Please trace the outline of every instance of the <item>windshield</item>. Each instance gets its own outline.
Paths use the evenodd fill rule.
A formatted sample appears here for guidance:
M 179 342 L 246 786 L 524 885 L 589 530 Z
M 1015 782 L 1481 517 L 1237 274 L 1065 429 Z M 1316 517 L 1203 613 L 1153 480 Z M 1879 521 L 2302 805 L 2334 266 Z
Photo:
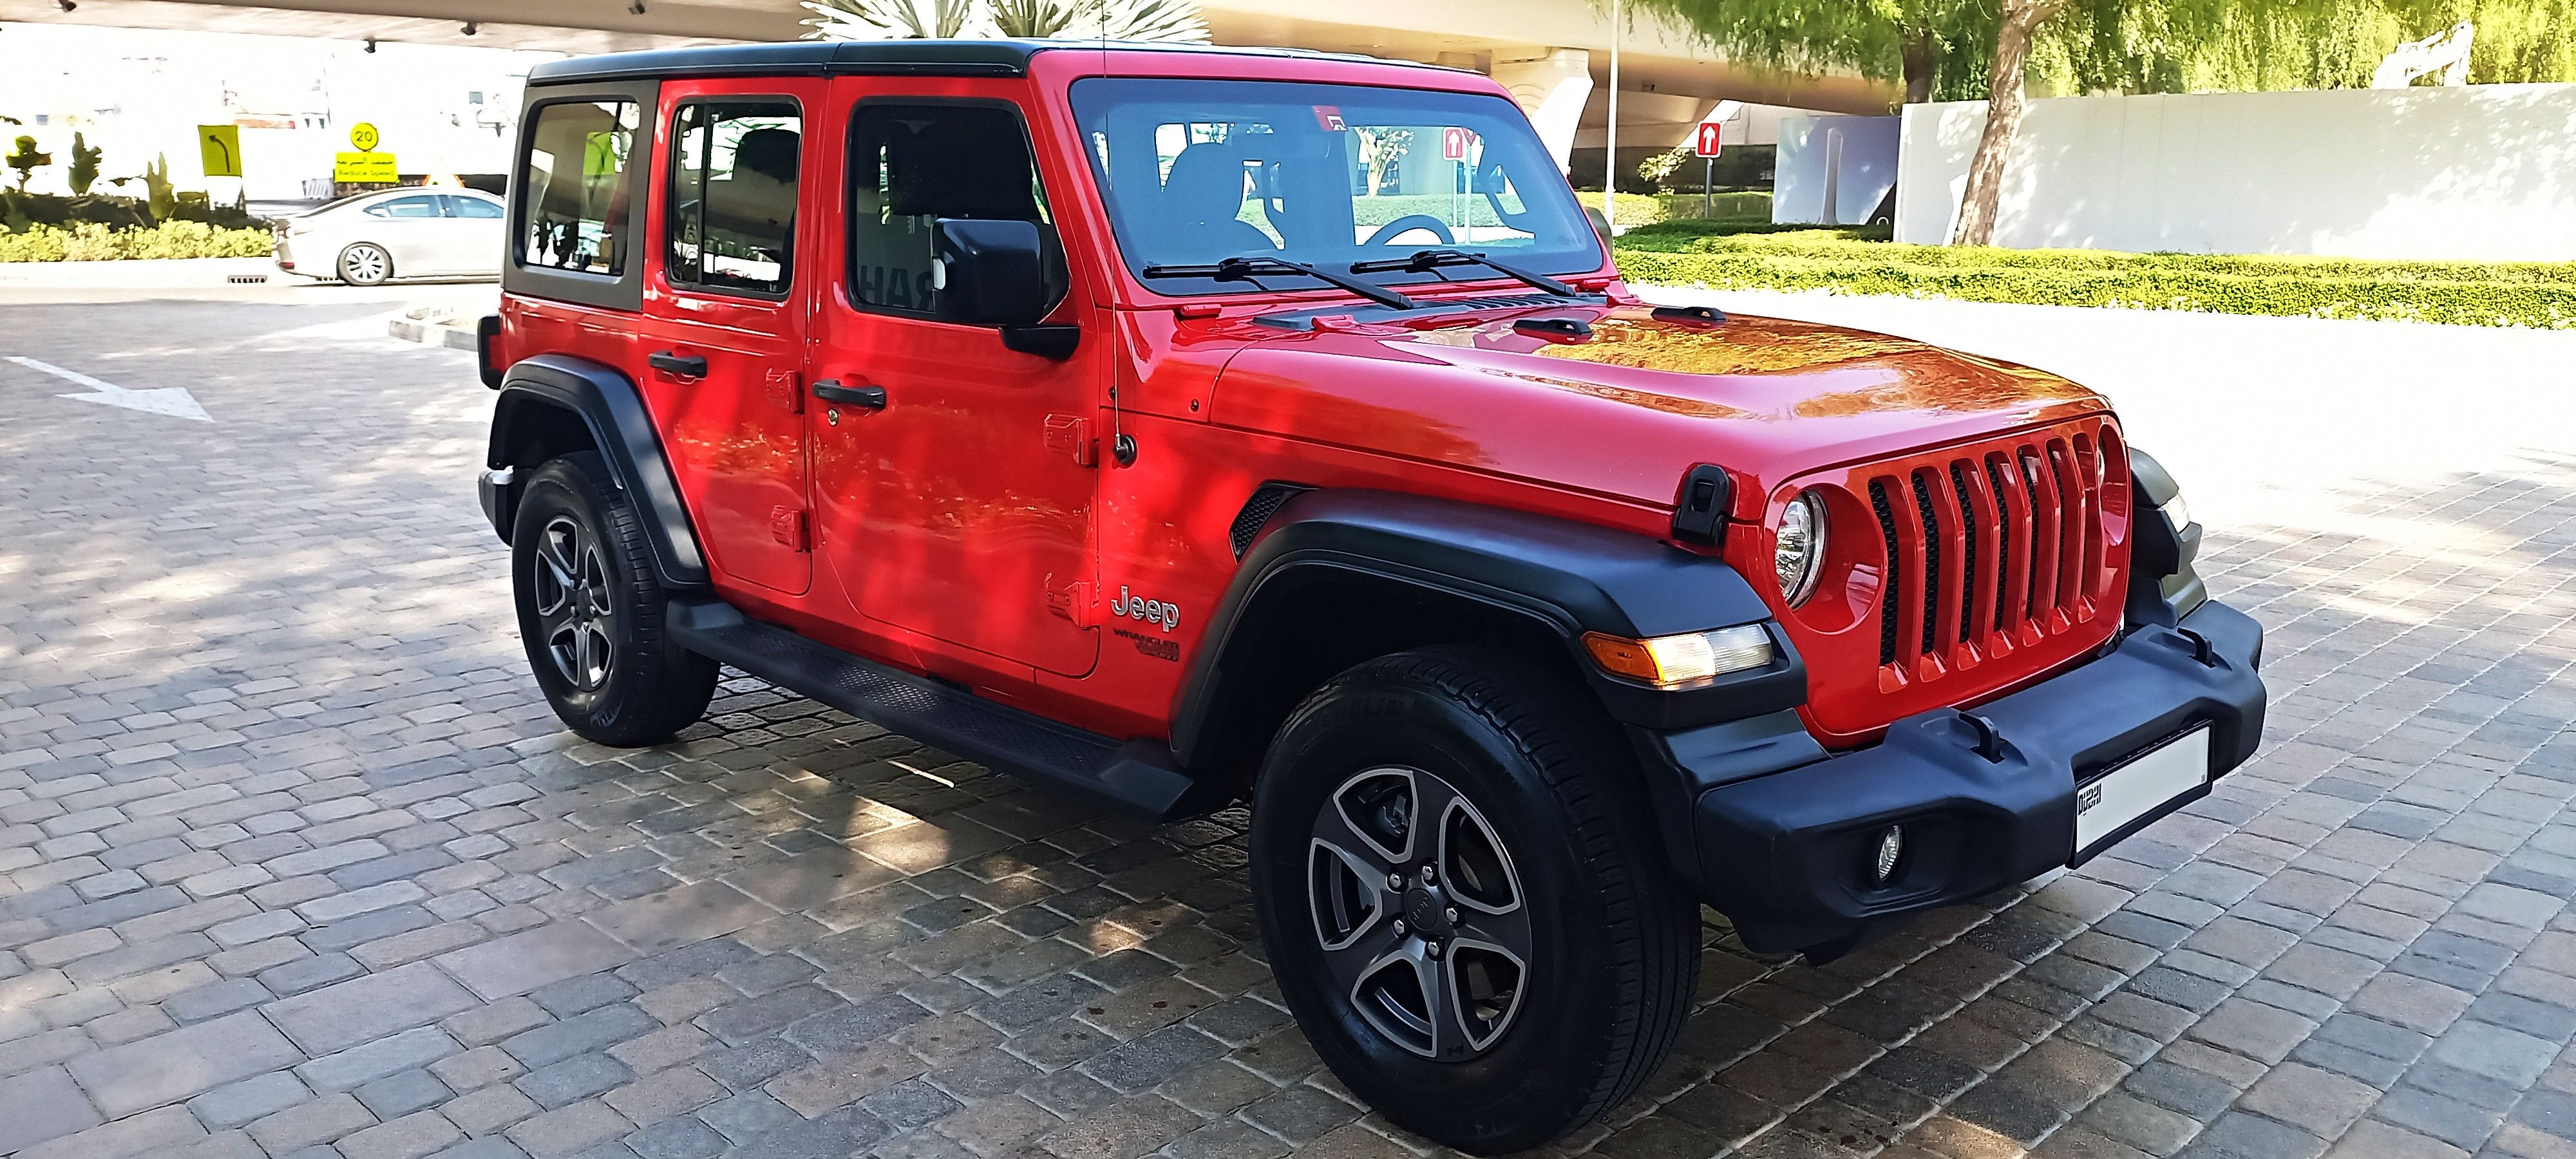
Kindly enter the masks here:
M 1149 267 L 1199 266 L 1239 257 L 1285 259 L 1335 271 L 1438 247 L 1478 252 L 1543 275 L 1589 272 L 1601 266 L 1599 243 L 1556 166 L 1518 107 L 1496 96 L 1327 84 L 1187 79 L 1091 78 L 1072 86 L 1073 105 L 1126 262 L 1142 277 Z M 1248 280 L 1162 276 L 1154 288 L 1177 295 L 1318 287 L 1295 273 L 1264 274 Z M 1370 280 L 1389 283 L 1437 282 L 1442 271 L 1370 271 Z M 1493 278 L 1486 268 L 1450 266 L 1452 279 Z

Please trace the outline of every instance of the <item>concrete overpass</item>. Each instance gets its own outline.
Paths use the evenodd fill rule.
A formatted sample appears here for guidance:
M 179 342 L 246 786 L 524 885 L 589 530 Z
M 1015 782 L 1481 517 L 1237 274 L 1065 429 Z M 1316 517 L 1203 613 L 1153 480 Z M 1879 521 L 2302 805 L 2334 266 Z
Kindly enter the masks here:
M 808 31 L 793 0 L 244 0 L 0 0 L 0 22 L 84 24 L 592 53 L 694 44 L 795 39 Z M 1597 150 L 1607 121 L 1610 23 L 1585 0 L 1201 0 L 1202 10 L 1219 44 L 1297 47 L 1440 63 L 1486 71 L 1508 86 L 1550 138 Z M 1888 112 L 1899 95 L 1894 88 L 1846 74 L 1801 78 L 1768 74 L 1716 60 L 1677 31 L 1652 18 L 1633 18 L 1620 44 L 1620 141 L 1622 154 L 1680 143 L 1716 100 L 1729 100 L 1859 114 Z

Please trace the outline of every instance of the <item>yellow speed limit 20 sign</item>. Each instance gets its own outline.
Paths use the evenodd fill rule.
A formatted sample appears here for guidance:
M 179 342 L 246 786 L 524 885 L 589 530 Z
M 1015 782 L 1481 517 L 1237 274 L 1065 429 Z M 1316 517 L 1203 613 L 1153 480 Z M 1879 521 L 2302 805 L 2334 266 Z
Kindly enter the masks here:
M 391 184 L 398 180 L 396 156 L 389 152 L 379 152 L 375 149 L 381 142 L 379 131 L 371 122 L 359 122 L 351 127 L 349 139 L 356 151 L 336 153 L 333 178 L 336 183 Z

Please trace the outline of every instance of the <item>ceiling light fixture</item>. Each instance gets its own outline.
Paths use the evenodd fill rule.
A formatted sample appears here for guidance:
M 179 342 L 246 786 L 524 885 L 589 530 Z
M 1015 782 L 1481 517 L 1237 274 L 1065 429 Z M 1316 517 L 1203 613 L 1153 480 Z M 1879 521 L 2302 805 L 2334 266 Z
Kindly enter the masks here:
M 629 9 L 630 13 L 637 15 L 643 15 L 648 11 L 644 0 L 634 0 Z
M 73 13 L 78 7 L 76 0 L 56 0 L 58 6 L 61 11 L 65 13 Z
M 478 31 L 478 24 L 471 22 L 463 24 L 461 31 L 464 36 L 471 37 L 477 35 Z

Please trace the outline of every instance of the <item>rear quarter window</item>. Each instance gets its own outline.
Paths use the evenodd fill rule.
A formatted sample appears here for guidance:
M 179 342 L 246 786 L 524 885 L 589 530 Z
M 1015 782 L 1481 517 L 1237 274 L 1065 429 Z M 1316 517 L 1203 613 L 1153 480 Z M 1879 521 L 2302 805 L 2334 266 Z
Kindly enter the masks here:
M 639 115 L 637 103 L 625 100 L 577 100 L 540 105 L 530 126 L 526 170 L 520 177 L 528 206 L 518 254 L 521 264 L 549 269 L 614 276 L 622 274 L 628 262 L 634 212 L 627 172 L 636 152 Z
M 641 309 L 646 255 L 640 233 L 646 222 L 650 180 L 661 146 L 653 125 L 662 85 L 656 80 L 627 79 L 530 85 L 520 112 L 520 132 L 505 211 L 509 254 L 500 271 L 503 293 L 566 301 L 624 312 Z

